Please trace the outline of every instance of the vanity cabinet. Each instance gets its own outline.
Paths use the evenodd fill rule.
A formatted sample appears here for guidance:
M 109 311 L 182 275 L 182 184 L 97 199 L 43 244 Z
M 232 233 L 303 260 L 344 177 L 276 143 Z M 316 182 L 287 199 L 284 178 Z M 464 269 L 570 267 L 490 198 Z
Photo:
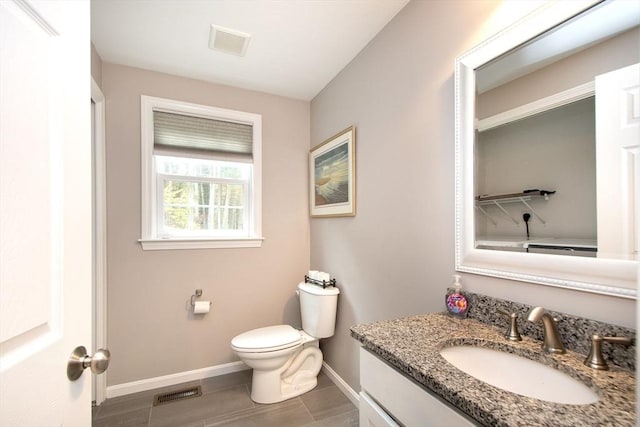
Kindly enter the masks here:
M 360 427 L 379 427 L 404 425 L 409 427 L 416 426 L 422 427 L 441 426 L 455 427 L 460 426 L 475 426 L 479 425 L 436 395 L 411 380 L 379 358 L 363 348 L 360 348 L 360 376 L 361 382 L 360 405 Z

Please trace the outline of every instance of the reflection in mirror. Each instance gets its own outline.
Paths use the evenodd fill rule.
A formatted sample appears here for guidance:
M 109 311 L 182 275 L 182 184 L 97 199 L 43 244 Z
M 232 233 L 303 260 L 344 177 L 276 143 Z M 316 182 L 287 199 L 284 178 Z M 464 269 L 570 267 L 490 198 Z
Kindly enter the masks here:
M 611 2 L 605 2 L 478 68 L 476 73 L 477 111 L 475 194 L 476 204 L 476 248 L 578 256 L 626 258 L 634 255 L 634 247 L 625 248 L 626 252 L 598 251 L 597 199 L 610 197 L 596 194 L 596 125 L 595 80 L 599 76 L 640 62 L 640 18 Z M 622 250 L 622 244 L 618 243 L 615 250 Z M 534 190 L 545 192 L 545 198 Z M 624 191 L 622 187 L 608 191 Z
M 456 59 L 456 270 L 633 298 L 636 294 L 640 223 L 640 95 L 640 2 L 621 0 L 591 1 L 584 2 L 550 2 L 499 34 Z
M 594 97 L 589 98 L 498 127 L 479 132 L 476 143 L 476 244 L 478 248 L 566 254 L 588 256 L 596 256 L 596 218 L 595 110 Z

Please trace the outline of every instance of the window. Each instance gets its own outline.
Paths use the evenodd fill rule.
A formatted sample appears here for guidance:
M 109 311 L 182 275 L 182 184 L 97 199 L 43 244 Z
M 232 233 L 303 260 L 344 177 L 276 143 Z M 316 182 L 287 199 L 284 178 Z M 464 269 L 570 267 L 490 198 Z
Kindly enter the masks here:
M 261 116 L 253 114 L 151 97 L 141 96 L 142 213 L 142 245 L 144 250 L 236 247 L 259 247 L 261 243 Z

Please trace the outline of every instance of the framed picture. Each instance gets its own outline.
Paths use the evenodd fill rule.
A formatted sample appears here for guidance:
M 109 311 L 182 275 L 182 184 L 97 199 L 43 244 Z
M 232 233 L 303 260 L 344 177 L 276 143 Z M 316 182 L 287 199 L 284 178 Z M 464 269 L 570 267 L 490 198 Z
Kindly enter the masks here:
M 351 126 L 317 146 L 310 151 L 310 209 L 312 217 L 326 217 L 355 216 L 356 210 L 355 197 L 356 193 L 355 170 L 355 128 Z

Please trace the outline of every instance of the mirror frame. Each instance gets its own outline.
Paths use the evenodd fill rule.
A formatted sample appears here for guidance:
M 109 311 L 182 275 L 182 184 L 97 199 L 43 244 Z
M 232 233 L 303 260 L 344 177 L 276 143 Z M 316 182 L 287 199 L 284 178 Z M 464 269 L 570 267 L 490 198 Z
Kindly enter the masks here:
M 608 295 L 633 299 L 637 298 L 637 279 L 639 272 L 639 262 L 632 260 L 608 259 L 532 253 L 508 252 L 475 248 L 474 158 L 475 132 L 475 70 L 481 66 L 601 2 L 600 0 L 549 2 L 460 56 L 455 60 L 455 267 L 457 271 Z

